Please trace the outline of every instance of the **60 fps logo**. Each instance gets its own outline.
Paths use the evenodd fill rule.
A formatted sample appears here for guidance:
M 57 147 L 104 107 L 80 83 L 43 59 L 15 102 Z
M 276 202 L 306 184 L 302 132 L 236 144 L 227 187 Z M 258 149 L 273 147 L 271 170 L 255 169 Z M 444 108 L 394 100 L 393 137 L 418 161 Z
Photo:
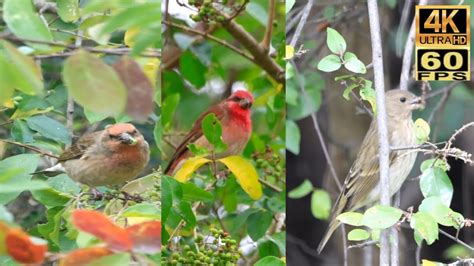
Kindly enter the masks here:
M 470 6 L 428 6 L 416 6 L 416 80 L 470 80 Z

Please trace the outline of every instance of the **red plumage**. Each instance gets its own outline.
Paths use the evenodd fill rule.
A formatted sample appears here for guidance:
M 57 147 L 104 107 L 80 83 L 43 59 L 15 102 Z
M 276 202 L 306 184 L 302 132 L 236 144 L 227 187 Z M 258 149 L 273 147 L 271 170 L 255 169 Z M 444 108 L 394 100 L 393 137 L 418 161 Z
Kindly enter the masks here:
M 170 161 L 170 162 L 164 173 L 168 175 L 173 175 L 183 162 L 186 159 L 193 156 L 188 149 L 188 145 L 193 143 L 198 146 L 206 148 L 211 151 L 213 147 L 207 140 L 203 134 L 201 127 L 202 120 L 210 113 L 214 113 L 220 122 L 222 127 L 222 141 L 227 144 L 227 149 L 221 153 L 215 154 L 215 158 L 223 158 L 228 156 L 240 154 L 247 144 L 252 132 L 251 114 L 250 109 L 253 102 L 253 97 L 250 92 L 242 90 L 238 90 L 226 99 L 211 107 L 198 118 L 191 130 L 186 136 L 176 150 Z

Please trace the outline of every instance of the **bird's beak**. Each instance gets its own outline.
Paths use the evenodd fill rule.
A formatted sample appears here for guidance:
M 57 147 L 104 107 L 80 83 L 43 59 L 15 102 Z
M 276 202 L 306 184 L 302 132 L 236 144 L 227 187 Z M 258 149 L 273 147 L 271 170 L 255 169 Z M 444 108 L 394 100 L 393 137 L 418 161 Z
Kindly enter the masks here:
M 119 139 L 123 144 L 132 145 L 136 145 L 138 141 L 129 134 L 125 132 L 121 134 L 120 133 Z
M 251 108 L 252 104 L 252 102 L 250 100 L 246 99 L 242 99 L 239 103 L 240 107 L 244 109 L 248 109 Z
M 419 109 L 424 107 L 424 102 L 422 98 L 421 97 L 417 97 L 413 99 L 408 103 L 413 106 L 414 109 Z

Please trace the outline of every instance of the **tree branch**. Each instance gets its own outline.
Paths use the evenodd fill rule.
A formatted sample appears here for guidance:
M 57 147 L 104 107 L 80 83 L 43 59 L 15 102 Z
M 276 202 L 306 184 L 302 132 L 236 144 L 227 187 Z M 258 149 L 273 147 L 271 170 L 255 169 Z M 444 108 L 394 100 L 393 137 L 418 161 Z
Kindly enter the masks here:
M 410 78 L 410 73 L 413 50 L 414 49 L 415 35 L 416 18 L 414 18 L 412 22 L 407 40 L 405 46 L 404 54 L 403 57 L 401 74 L 400 81 L 400 89 L 403 90 L 408 90 L 408 85 Z M 419 5 L 426 5 L 428 1 L 429 0 L 420 0 Z
M 59 157 L 55 155 L 45 152 L 44 152 L 40 149 L 33 146 L 27 145 L 22 143 L 9 140 L 4 139 L 0 139 L 1 142 L 3 142 L 21 147 L 26 149 L 31 150 L 40 154 L 44 156 L 47 156 L 52 158 L 59 159 Z
M 367 3 L 369 19 L 370 31 L 372 50 L 372 60 L 374 68 L 374 84 L 376 92 L 377 116 L 378 139 L 380 150 L 379 148 L 380 180 L 380 204 L 390 206 L 389 161 L 389 151 L 390 151 L 388 138 L 387 121 L 385 102 L 385 95 L 382 44 L 378 8 L 377 0 L 368 0 Z M 380 238 L 380 265 L 389 265 L 390 261 L 390 253 L 389 230 L 382 230 Z
M 314 0 L 308 0 L 308 1 L 302 12 L 302 15 L 300 20 L 298 24 L 294 34 L 290 43 L 290 46 L 295 47 L 298 40 L 305 25 L 308 18 L 310 12 L 314 3 Z
M 275 14 L 275 4 L 276 0 L 269 0 L 268 9 L 268 16 L 266 32 L 265 31 L 264 37 L 262 41 L 262 46 L 264 50 L 268 52 L 270 47 L 271 40 L 273 29 L 273 25 Z
M 281 84 L 285 84 L 285 73 L 284 69 L 280 66 L 270 57 L 268 53 L 257 41 L 254 37 L 250 34 L 240 25 L 233 20 L 231 20 L 229 15 L 221 12 L 219 15 L 225 16 L 225 21 L 223 22 L 223 26 L 227 31 L 230 34 L 244 47 L 253 55 L 255 61 L 259 63 L 257 64 L 262 68 L 276 81 Z

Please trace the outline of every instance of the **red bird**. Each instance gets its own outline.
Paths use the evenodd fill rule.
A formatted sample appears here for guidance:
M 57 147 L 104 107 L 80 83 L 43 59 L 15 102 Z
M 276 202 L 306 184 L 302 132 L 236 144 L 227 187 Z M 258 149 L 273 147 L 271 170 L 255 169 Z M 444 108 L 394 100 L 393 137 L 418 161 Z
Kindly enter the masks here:
M 189 144 L 194 144 L 199 147 L 203 147 L 211 151 L 213 147 L 207 140 L 202 131 L 201 126 L 202 121 L 209 113 L 214 113 L 221 124 L 222 128 L 222 140 L 227 145 L 227 149 L 221 153 L 215 154 L 216 159 L 239 154 L 243 151 L 251 135 L 252 130 L 251 115 L 250 109 L 253 103 L 253 97 L 250 92 L 242 90 L 238 90 L 229 97 L 216 105 L 211 107 L 199 117 L 172 157 L 168 166 L 164 173 L 168 175 L 174 175 L 186 159 L 193 156 L 188 147 Z
M 57 165 L 38 173 L 66 172 L 70 178 L 77 182 L 93 187 L 119 185 L 135 178 L 144 168 L 147 164 L 149 159 L 149 145 L 144 139 L 142 135 L 132 124 L 126 123 L 112 125 L 103 130 L 84 135 L 73 145 L 64 151 L 60 156 Z

